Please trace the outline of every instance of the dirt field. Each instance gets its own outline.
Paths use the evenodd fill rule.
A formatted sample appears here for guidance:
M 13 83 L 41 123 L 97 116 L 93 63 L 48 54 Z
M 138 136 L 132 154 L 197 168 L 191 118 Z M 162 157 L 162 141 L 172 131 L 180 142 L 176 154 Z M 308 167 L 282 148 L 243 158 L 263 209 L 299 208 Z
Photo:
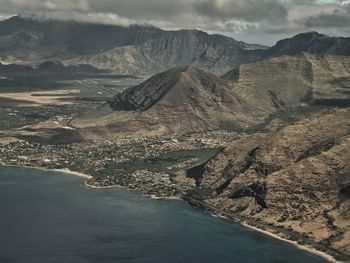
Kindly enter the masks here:
M 54 90 L 52 91 L 28 92 L 6 93 L 0 93 L 0 107 L 17 106 L 31 106 L 52 105 L 67 105 L 74 104 L 76 95 L 80 93 L 80 90 Z

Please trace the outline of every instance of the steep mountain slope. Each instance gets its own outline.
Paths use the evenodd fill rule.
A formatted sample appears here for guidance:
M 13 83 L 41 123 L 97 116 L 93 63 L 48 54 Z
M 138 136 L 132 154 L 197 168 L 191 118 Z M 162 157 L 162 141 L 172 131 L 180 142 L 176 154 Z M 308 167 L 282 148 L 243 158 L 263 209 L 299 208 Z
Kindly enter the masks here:
M 139 133 L 150 134 L 179 133 L 212 130 L 229 128 L 244 129 L 248 126 L 257 124 L 262 116 L 251 107 L 245 104 L 235 92 L 222 80 L 214 75 L 202 71 L 191 66 L 172 69 L 156 75 L 140 85 L 127 90 L 110 101 L 110 106 L 114 111 L 106 114 L 104 113 L 96 119 L 90 115 L 76 120 L 73 124 L 75 127 L 88 130 L 96 130 L 119 134 L 125 132 L 129 137 Z
M 164 68 L 171 68 L 175 66 L 184 66 L 190 64 L 200 68 L 209 70 L 213 72 L 221 72 L 233 67 L 246 60 L 243 56 L 245 49 L 252 49 L 254 46 L 243 42 L 236 41 L 231 38 L 219 35 L 209 35 L 204 32 L 196 30 L 181 30 L 177 31 L 173 31 L 163 32 L 163 34 L 157 34 L 154 38 L 150 39 L 139 45 L 139 49 L 142 54 L 145 54 L 158 63 Z
M 138 41 L 133 46 L 123 47 L 118 47 L 108 51 L 92 56 L 85 56 L 66 61 L 67 64 L 90 64 L 100 68 L 106 69 L 110 68 L 118 72 L 122 71 L 129 73 L 156 73 L 169 68 L 191 64 L 197 67 L 215 72 L 221 73 L 227 71 L 243 62 L 250 61 L 253 57 L 246 56 L 246 49 L 252 50 L 257 45 L 250 45 L 243 42 L 239 42 L 227 37 L 219 35 L 209 35 L 204 32 L 196 30 L 180 30 L 176 31 L 163 31 L 153 34 L 151 38 L 142 38 L 146 41 Z
M 219 35 L 211 35 L 198 30 L 189 30 L 167 31 L 148 26 L 132 26 L 128 27 L 107 25 L 80 23 L 72 21 L 38 20 L 34 18 L 16 16 L 4 21 L 0 22 L 0 58 L 4 60 L 21 60 L 25 61 L 55 59 L 66 60 L 65 64 L 89 64 L 104 69 L 112 69 L 120 73 L 148 72 L 149 70 L 158 72 L 176 66 L 183 66 L 196 61 L 199 67 L 216 69 L 218 63 L 218 68 L 223 67 L 226 71 L 236 65 L 241 58 L 237 59 L 247 49 L 251 50 L 261 46 L 237 41 L 231 38 Z
M 197 179 L 197 185 L 206 195 L 202 195 L 204 202 L 216 208 L 249 221 L 254 222 L 259 226 L 278 232 L 298 240 L 312 240 L 321 249 L 332 249 L 343 255 L 343 259 L 350 259 L 350 140 L 350 108 L 320 112 L 286 127 L 280 131 L 263 134 L 253 134 L 234 142 L 205 165 L 201 174 Z
M 170 68 L 191 64 L 199 68 L 222 74 L 241 64 L 263 60 L 267 58 L 290 54 L 297 54 L 301 52 L 307 52 L 315 54 L 321 54 L 326 53 L 338 55 L 350 55 L 350 38 L 340 38 L 330 37 L 313 32 L 300 34 L 292 38 L 279 41 L 274 47 L 269 48 L 258 45 L 252 45 L 220 35 L 210 35 L 200 30 L 187 30 L 167 31 L 148 26 L 131 26 L 127 27 L 108 25 L 81 23 L 72 21 L 40 20 L 34 17 L 25 17 L 17 16 L 0 22 L 0 60 L 7 61 L 59 60 L 64 63 L 73 65 L 88 64 L 101 69 L 110 69 L 117 73 L 130 74 L 153 74 Z
M 137 73 L 158 72 L 164 69 L 169 68 L 191 64 L 199 68 L 205 69 L 215 73 L 223 73 L 239 65 L 251 62 L 261 61 L 268 58 L 277 57 L 284 55 L 295 55 L 305 52 L 312 54 L 327 54 L 342 55 L 346 56 L 350 55 L 350 38 L 340 38 L 330 37 L 313 32 L 299 34 L 292 38 L 279 41 L 276 45 L 268 49 L 261 47 L 263 49 L 256 49 L 242 42 L 233 42 L 229 38 L 218 35 L 208 35 L 204 32 L 193 30 L 180 30 L 170 32 L 164 31 L 160 34 L 156 34 L 151 38 L 143 42 L 139 42 L 131 48 L 118 48 L 93 56 L 87 56 L 67 61 L 67 63 L 80 64 L 90 64 L 103 69 L 111 68 L 117 71 L 120 70 L 130 73 Z M 124 68 L 119 67 L 131 61 L 131 67 L 124 66 Z M 132 61 L 140 61 L 139 65 Z
M 244 99 L 253 106 L 267 113 L 308 104 L 329 104 L 338 105 L 350 103 L 350 57 L 329 55 L 315 55 L 304 53 L 296 55 L 283 56 L 249 64 L 244 64 L 231 71 L 222 77 L 224 80 L 228 81 L 231 87 Z
M 117 47 L 103 53 L 95 55 L 88 55 L 64 61 L 64 64 L 69 65 L 93 65 L 97 68 L 117 72 L 120 74 L 138 74 L 154 72 L 158 71 L 161 68 L 159 64 L 148 56 L 140 52 L 139 48 L 132 46 L 124 46 L 122 47 Z
M 147 37 L 147 31 L 150 35 L 162 30 L 151 27 L 132 26 L 128 27 L 78 23 L 73 21 L 43 20 L 39 20 L 28 17 L 15 16 L 7 20 L 0 22 L 0 54 L 3 59 L 16 59 L 28 61 L 33 60 L 56 59 L 71 58 L 86 54 L 94 54 L 112 49 L 118 46 L 132 45 L 143 37 Z

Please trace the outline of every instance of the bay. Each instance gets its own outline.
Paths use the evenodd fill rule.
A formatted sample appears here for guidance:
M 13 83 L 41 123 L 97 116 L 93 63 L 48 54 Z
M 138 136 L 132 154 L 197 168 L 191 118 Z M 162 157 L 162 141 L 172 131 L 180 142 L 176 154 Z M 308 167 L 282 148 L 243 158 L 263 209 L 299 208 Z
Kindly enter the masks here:
M 146 199 L 142 194 L 118 189 L 95 190 L 82 187 L 83 179 L 66 174 L 29 169 L 1 167 L 0 175 L 0 263 L 35 263 L 111 263 L 135 262 L 148 263 L 178 263 L 195 262 L 204 263 L 208 262 L 232 263 L 279 262 L 283 263 L 294 262 L 322 263 L 328 261 L 321 257 L 300 249 L 293 245 L 273 238 L 237 224 L 220 220 L 191 207 L 182 201 L 157 201 Z

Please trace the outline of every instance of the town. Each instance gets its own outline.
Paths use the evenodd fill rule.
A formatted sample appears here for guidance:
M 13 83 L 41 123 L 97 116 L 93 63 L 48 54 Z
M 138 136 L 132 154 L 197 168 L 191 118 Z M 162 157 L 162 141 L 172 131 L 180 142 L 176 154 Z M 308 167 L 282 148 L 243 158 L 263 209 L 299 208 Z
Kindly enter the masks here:
M 205 162 L 234 139 L 243 136 L 233 132 L 218 131 L 213 132 L 188 134 L 179 136 L 173 135 L 128 139 L 117 139 L 112 141 L 86 142 L 56 145 L 35 143 L 24 141 L 17 141 L 5 144 L 0 144 L 0 166 L 14 166 L 38 168 L 53 170 L 66 169 L 92 176 L 85 184 L 86 186 L 96 188 L 123 187 L 127 189 L 140 191 L 149 196 L 160 198 L 179 197 L 185 189 L 173 180 L 175 174 Z

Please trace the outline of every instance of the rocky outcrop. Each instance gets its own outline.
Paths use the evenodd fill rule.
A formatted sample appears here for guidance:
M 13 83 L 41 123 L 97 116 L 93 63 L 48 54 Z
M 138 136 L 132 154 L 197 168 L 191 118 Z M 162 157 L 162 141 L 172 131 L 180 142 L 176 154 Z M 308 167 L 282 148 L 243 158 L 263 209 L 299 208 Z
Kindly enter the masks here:
M 234 142 L 205 165 L 198 184 L 200 189 L 209 194 L 203 197 L 207 204 L 231 214 L 237 215 L 268 226 L 283 229 L 290 233 L 290 237 L 295 233 L 324 247 L 338 252 L 343 255 L 343 259 L 350 259 L 350 166 L 350 108 L 323 111 L 288 126 L 279 131 L 263 134 L 253 134 Z

